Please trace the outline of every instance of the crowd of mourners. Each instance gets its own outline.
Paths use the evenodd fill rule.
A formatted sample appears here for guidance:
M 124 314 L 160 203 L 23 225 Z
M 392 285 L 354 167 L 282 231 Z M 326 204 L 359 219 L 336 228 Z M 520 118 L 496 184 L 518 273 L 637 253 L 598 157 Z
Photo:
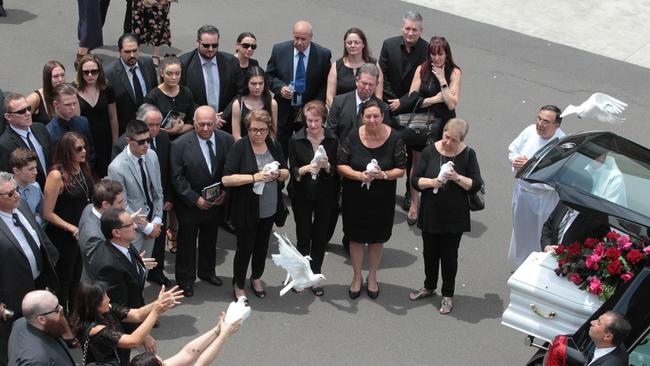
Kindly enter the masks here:
M 311 271 L 321 274 L 326 248 L 342 216 L 343 243 L 350 255 L 352 266 L 349 297 L 356 300 L 363 291 L 373 300 L 379 296 L 378 274 L 384 245 L 391 237 L 395 213 L 397 180 L 406 175 L 406 196 L 401 204 L 408 213 L 407 223 L 422 229 L 425 278 L 423 286 L 407 295 L 413 301 L 434 295 L 441 275 L 440 314 L 452 312 L 459 244 L 463 233 L 471 230 L 468 195 L 479 191 L 483 183 L 475 151 L 463 143 L 469 131 L 468 122 L 455 117 L 461 89 L 461 68 L 454 62 L 450 45 L 443 36 L 422 39 L 422 16 L 409 10 L 402 19 L 400 35 L 384 40 L 378 59 L 371 55 L 365 33 L 352 27 L 343 34 L 342 56 L 333 62 L 331 50 L 313 41 L 312 24 L 303 20 L 294 23 L 291 39 L 274 45 L 265 70 L 253 56 L 258 45 L 254 34 L 245 31 L 237 37 L 234 55 L 221 51 L 219 29 L 209 24 L 197 30 L 196 48 L 181 55 L 160 55 L 158 46 L 169 43 L 169 2 L 134 1 L 128 26 L 118 41 L 119 58 L 107 65 L 92 50 L 102 45 L 101 30 L 109 1 L 100 1 L 90 9 L 80 8 L 80 48 L 72 71 L 56 59 L 44 63 L 42 84 L 27 94 L 4 94 L 0 123 L 0 255 L 3 259 L 0 283 L 0 365 L 45 357 L 57 360 L 56 364 L 73 364 L 62 342 L 83 348 L 84 363 L 157 365 L 163 362 L 155 353 L 155 340 L 148 334 L 160 316 L 183 297 L 193 297 L 196 278 L 215 286 L 223 286 L 216 263 L 219 227 L 236 235 L 237 242 L 231 283 L 233 300 L 251 293 L 261 299 L 267 297 L 262 281 L 272 228 L 284 225 L 290 207 L 298 251 L 311 257 Z M 225 324 L 222 316 L 213 329 L 191 342 L 164 364 L 209 364 L 240 323 Z M 157 299 L 147 305 L 142 294 L 146 281 L 164 286 Z M 165 256 L 175 255 L 174 284 L 164 273 Z M 150 351 L 131 360 L 129 350 L 142 345 Z M 155 45 L 152 58 L 139 54 L 141 44 Z M 411 128 L 410 121 L 425 115 L 424 128 Z M 321 284 L 308 289 L 316 296 L 326 295 Z M 365 258 L 369 266 L 365 278 L 361 268 Z

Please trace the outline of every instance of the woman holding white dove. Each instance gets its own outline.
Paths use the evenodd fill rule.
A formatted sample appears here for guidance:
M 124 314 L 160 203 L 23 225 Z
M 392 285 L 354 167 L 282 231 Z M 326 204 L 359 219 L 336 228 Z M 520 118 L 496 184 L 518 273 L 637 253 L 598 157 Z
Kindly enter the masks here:
M 328 234 L 333 211 L 336 207 L 339 189 L 339 179 L 336 170 L 336 158 L 338 143 L 336 135 L 323 127 L 327 117 L 327 112 L 324 102 L 315 100 L 306 104 L 303 110 L 306 125 L 292 136 L 288 144 L 289 163 L 291 178 L 288 189 L 292 204 L 293 216 L 296 225 L 297 245 L 298 249 L 302 255 L 310 255 L 311 259 L 310 264 L 313 274 L 320 274 L 326 246 L 328 239 Z M 313 293 L 317 296 L 321 296 L 325 293 L 321 286 L 312 287 Z
M 231 149 L 225 164 L 222 184 L 229 189 L 232 201 L 230 216 L 231 223 L 235 228 L 237 239 L 237 246 L 233 267 L 233 294 L 236 299 L 246 295 L 244 289 L 248 265 L 250 261 L 252 273 L 250 280 L 253 293 L 261 299 L 266 295 L 260 278 L 264 271 L 269 239 L 276 213 L 281 207 L 283 182 L 290 177 L 280 145 L 269 137 L 269 132 L 272 127 L 271 115 L 265 110 L 253 110 L 246 116 L 245 123 L 248 134 L 236 142 Z M 278 169 L 269 169 L 275 165 Z
M 425 276 L 424 287 L 409 294 L 409 298 L 414 301 L 434 295 L 437 287 L 439 266 L 441 268 L 442 280 L 440 313 L 445 314 L 451 312 L 458 264 L 457 257 L 460 242 L 463 232 L 470 232 L 470 213 L 468 199 L 468 194 L 477 192 L 483 184 L 475 152 L 463 142 L 469 130 L 469 125 L 463 120 L 454 117 L 444 126 L 442 139 L 424 149 L 420 160 L 415 167 L 411 180 L 412 186 L 421 193 L 418 222 L 418 226 L 422 231 Z
M 366 279 L 368 296 L 375 300 L 379 294 L 377 274 L 383 251 L 383 244 L 391 238 L 395 209 L 396 180 L 404 175 L 406 164 L 406 155 L 404 145 L 397 132 L 383 122 L 383 113 L 378 101 L 370 99 L 361 105 L 360 110 L 363 124 L 357 131 L 351 131 L 340 147 L 338 153 L 338 172 L 343 176 L 342 185 L 342 205 L 343 231 L 350 241 L 350 252 L 353 271 L 353 277 L 349 292 L 350 298 L 355 299 L 360 295 L 363 281 L 361 272 L 364 254 L 364 245 L 368 243 L 368 264 L 369 272 Z

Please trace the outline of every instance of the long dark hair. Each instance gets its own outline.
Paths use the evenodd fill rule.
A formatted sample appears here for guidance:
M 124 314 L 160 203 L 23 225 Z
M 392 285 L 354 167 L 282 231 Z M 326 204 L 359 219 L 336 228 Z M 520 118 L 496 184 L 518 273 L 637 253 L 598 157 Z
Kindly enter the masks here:
M 264 108 L 270 115 L 272 112 L 272 97 L 270 92 L 268 88 L 268 84 L 265 77 L 265 72 L 261 67 L 257 66 L 250 66 L 246 73 L 245 80 L 245 85 L 241 92 L 242 96 L 246 96 L 250 94 L 248 86 L 249 81 L 254 77 L 261 76 L 264 82 L 264 87 L 261 96 L 264 104 Z
M 83 136 L 75 132 L 66 132 L 57 144 L 55 148 L 51 170 L 58 170 L 61 172 L 65 186 L 69 185 L 72 176 L 74 172 L 73 156 L 74 154 L 75 142 L 79 140 L 83 141 L 86 147 L 87 156 L 89 156 L 88 152 L 90 147 Z M 92 180 L 88 163 L 87 160 L 79 164 L 81 169 L 81 170 L 85 176 Z
M 42 75 L 42 79 L 43 99 L 42 103 L 44 103 L 47 111 L 54 111 L 53 104 L 52 105 L 53 97 L 53 92 L 54 88 L 52 84 L 52 73 L 55 68 L 58 67 L 62 68 L 65 72 L 65 68 L 61 62 L 54 60 L 50 60 L 44 65 Z
M 76 293 L 74 312 L 72 318 L 72 323 L 75 333 L 80 334 L 84 332 L 83 326 L 87 323 L 97 320 L 101 315 L 98 310 L 103 300 L 104 294 L 106 293 L 107 287 L 104 282 L 92 280 L 85 280 L 80 283 Z
M 354 34 L 358 35 L 361 40 L 363 44 L 362 54 L 362 58 L 364 62 L 369 63 L 373 61 L 372 58 L 371 53 L 368 46 L 367 38 L 365 34 L 360 28 L 353 27 L 346 31 L 343 38 L 344 42 L 343 56 L 341 57 L 345 58 L 348 56 L 348 52 L 345 46 L 345 41 L 349 34 Z
M 92 62 L 96 63 L 98 67 L 99 73 L 97 77 L 96 85 L 98 90 L 102 90 L 106 88 L 106 78 L 105 73 L 103 67 L 102 60 L 96 55 L 91 54 L 87 54 L 82 57 L 79 61 L 77 67 L 77 72 L 76 79 L 77 87 L 79 91 L 84 90 L 87 86 L 87 82 L 85 81 L 82 68 L 84 64 L 88 62 Z
M 425 61 L 421 64 L 421 68 L 420 72 L 421 80 L 432 80 L 433 76 L 431 69 L 432 58 L 431 57 L 432 54 L 438 54 L 443 50 L 445 54 L 445 70 L 449 70 L 452 71 L 456 68 L 461 69 L 454 62 L 449 44 L 445 37 L 435 36 L 430 39 L 428 50 Z

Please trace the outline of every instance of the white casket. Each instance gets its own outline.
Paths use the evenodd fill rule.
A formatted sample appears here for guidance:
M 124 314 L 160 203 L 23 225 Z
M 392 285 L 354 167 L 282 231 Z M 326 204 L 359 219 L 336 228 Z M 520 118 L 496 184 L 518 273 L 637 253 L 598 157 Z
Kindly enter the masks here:
M 555 275 L 558 260 L 549 253 L 532 252 L 526 260 L 513 274 L 507 282 L 510 292 L 510 302 L 502 317 L 502 324 L 524 333 L 549 342 L 554 336 L 562 334 L 572 334 L 604 303 L 599 297 L 582 290 L 566 278 Z

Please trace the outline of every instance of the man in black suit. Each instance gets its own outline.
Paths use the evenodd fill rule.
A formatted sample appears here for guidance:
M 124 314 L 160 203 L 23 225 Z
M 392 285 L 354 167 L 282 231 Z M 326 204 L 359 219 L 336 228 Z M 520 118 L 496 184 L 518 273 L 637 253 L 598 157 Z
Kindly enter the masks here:
M 156 71 L 152 61 L 150 58 L 139 57 L 139 48 L 137 35 L 130 33 L 126 33 L 121 36 L 118 41 L 118 48 L 120 56 L 117 60 L 108 66 L 106 72 L 108 83 L 112 87 L 114 92 L 119 126 L 119 134 L 123 134 L 126 128 L 126 124 L 135 118 L 136 112 L 139 106 L 143 103 L 143 99 L 146 94 L 158 85 Z
M 200 279 L 216 286 L 222 286 L 222 281 L 215 275 L 216 257 L 216 245 L 218 228 L 223 212 L 223 204 L 226 190 L 221 190 L 219 195 L 212 198 L 204 197 L 202 189 L 221 181 L 226 158 L 234 141 L 232 136 L 216 128 L 216 114 L 211 106 L 201 106 L 196 111 L 194 117 L 194 130 L 183 135 L 173 142 L 171 160 L 173 186 L 178 196 L 176 208 L 179 222 L 178 241 L 175 272 L 177 281 L 184 292 L 185 296 L 193 296 L 193 284 L 197 274 Z M 198 237 L 198 269 L 197 264 L 197 235 Z
M 195 102 L 198 106 L 209 105 L 218 112 L 222 112 L 237 94 L 237 82 L 240 69 L 238 60 L 232 55 L 218 50 L 220 36 L 217 27 L 210 25 L 204 25 L 197 30 L 197 48 L 180 56 L 182 68 L 181 84 L 188 87 L 191 91 Z M 218 128 L 221 128 L 225 121 L 218 116 L 216 123 Z
M 0 133 L 1 135 L 4 131 L 6 122 L 5 119 L 4 115 L 5 111 L 4 102 L 4 94 L 1 88 L 0 90 Z
M 587 238 L 591 237 L 601 239 L 609 230 L 609 226 L 575 210 L 568 207 L 560 201 L 552 212 L 542 228 L 540 242 L 542 250 L 551 250 L 546 248 L 549 246 L 554 247 L 559 244 L 567 246 L 577 241 L 581 243 Z
M 58 291 L 58 281 L 54 269 L 54 265 L 58 259 L 59 254 L 31 213 L 26 203 L 22 201 L 10 174 L 6 172 L 0 172 L 0 257 L 2 261 L 0 268 L 0 303 L 16 313 L 13 319 L 19 318 L 21 311 L 21 302 L 25 294 L 33 290 L 49 288 L 54 291 Z M 7 364 L 7 344 L 12 324 L 12 319 L 0 319 L 0 364 Z
M 293 40 L 280 43 L 273 46 L 266 73 L 269 81 L 269 88 L 273 93 L 278 105 L 278 140 L 282 146 L 285 159 L 288 155 L 288 142 L 294 131 L 303 126 L 303 124 L 293 123 L 302 116 L 300 111 L 303 105 L 312 100 L 316 99 L 324 101 L 326 96 L 327 78 L 331 64 L 331 51 L 312 41 L 313 33 L 312 27 L 309 22 L 301 20 L 295 23 L 293 27 Z
M 163 212 L 161 233 L 165 233 L 167 228 L 166 224 L 169 213 L 173 208 L 173 189 L 171 183 L 170 160 L 171 142 L 168 133 L 161 129 L 161 123 L 163 118 L 159 110 L 156 106 L 145 103 L 139 107 L 135 118 L 144 121 L 147 125 L 150 137 L 149 144 L 150 148 L 154 150 L 157 156 L 160 169 L 161 180 L 163 191 Z M 148 280 L 155 283 L 169 287 L 171 283 L 167 277 L 163 274 L 164 266 L 166 235 L 161 234 L 155 238 L 153 250 L 151 255 L 157 263 L 156 267 L 149 271 L 148 276 Z M 124 133 L 113 147 L 112 156 L 114 158 L 127 146 L 126 135 Z
M 45 179 L 49 168 L 52 148 L 50 136 L 44 124 L 36 123 L 32 123 L 31 111 L 25 97 L 19 94 L 10 94 L 5 98 L 4 105 L 5 111 L 4 116 L 8 122 L 4 132 L 0 136 L 0 171 L 9 171 L 9 155 L 16 149 L 20 147 L 28 148 L 36 153 L 38 157 L 37 169 L 38 173 L 36 180 L 42 189 L 44 188 Z
M 592 321 L 589 330 L 589 335 L 596 347 L 593 353 L 584 365 L 597 366 L 627 366 L 629 363 L 629 358 L 625 348 L 624 342 L 631 330 L 631 326 L 628 320 L 620 313 L 613 311 L 609 311 Z

